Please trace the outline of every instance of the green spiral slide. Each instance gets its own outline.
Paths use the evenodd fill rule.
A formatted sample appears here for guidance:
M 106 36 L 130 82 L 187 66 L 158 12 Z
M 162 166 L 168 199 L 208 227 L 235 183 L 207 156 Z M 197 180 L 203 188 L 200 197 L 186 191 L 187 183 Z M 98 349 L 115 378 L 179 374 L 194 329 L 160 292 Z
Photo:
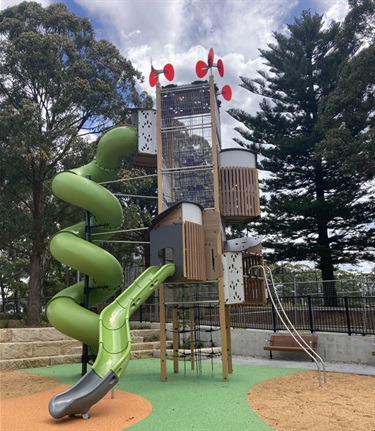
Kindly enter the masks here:
M 80 414 L 87 418 L 90 407 L 100 400 L 118 381 L 124 372 L 130 359 L 131 341 L 129 318 L 160 284 L 173 275 L 175 270 L 174 264 L 167 264 L 161 267 L 152 266 L 147 269 L 121 294 L 110 304 L 99 315 L 83 307 L 84 299 L 84 281 L 80 282 L 64 289 L 54 296 L 47 306 L 46 313 L 50 323 L 63 333 L 88 345 L 98 355 L 90 371 L 86 374 L 73 386 L 66 391 L 56 395 L 50 400 L 49 411 L 52 417 L 59 418 L 69 415 Z M 90 224 L 92 233 L 102 241 L 110 238 L 113 231 L 120 229 L 123 224 L 123 212 L 120 204 L 115 196 L 98 183 L 112 180 L 117 174 L 124 156 L 135 152 L 137 143 L 137 131 L 132 127 L 117 127 L 104 134 L 99 141 L 95 158 L 92 162 L 79 168 L 57 173 L 52 182 L 52 192 L 57 198 L 87 210 L 91 215 Z M 97 245 L 85 240 L 86 223 L 83 222 L 61 230 L 52 237 L 49 244 L 50 253 L 60 262 L 89 276 L 89 297 L 88 306 L 91 307 L 111 297 L 121 286 L 123 279 L 123 271 L 117 259 Z

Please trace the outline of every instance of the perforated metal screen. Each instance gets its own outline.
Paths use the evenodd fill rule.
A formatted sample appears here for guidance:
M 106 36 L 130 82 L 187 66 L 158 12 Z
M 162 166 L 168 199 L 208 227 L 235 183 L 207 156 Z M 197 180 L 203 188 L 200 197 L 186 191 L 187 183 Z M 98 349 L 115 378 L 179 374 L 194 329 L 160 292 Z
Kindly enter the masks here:
M 161 114 L 162 152 L 163 166 L 162 170 L 163 182 L 163 201 L 165 208 L 183 200 L 200 204 L 205 208 L 214 208 L 212 145 L 212 126 L 209 85 L 207 81 L 194 84 L 181 86 L 169 86 L 161 89 Z

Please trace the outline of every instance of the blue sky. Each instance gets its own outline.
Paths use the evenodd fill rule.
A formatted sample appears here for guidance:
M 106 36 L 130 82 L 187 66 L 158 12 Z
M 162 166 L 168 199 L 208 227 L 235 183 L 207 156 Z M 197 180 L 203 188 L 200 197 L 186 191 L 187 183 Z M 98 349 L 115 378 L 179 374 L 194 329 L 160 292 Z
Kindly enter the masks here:
M 60 0 L 75 14 L 89 18 L 95 29 L 97 38 L 103 38 L 114 44 L 120 51 L 145 77 L 145 82 L 141 89 L 155 95 L 155 90 L 148 85 L 151 60 L 155 68 L 162 69 L 168 62 L 174 66 L 175 74 L 174 84 L 185 84 L 196 80 L 195 65 L 198 60 L 206 60 L 209 49 L 213 48 L 215 55 L 214 62 L 222 58 L 226 74 L 222 79 L 214 68 L 215 79 L 219 88 L 227 84 L 231 86 L 233 94 L 231 102 L 223 101 L 221 110 L 222 138 L 223 147 L 231 147 L 236 145 L 232 138 L 240 136 L 233 130 L 238 124 L 225 112 L 231 108 L 240 108 L 252 113 L 256 113 L 259 99 L 240 87 L 240 76 L 255 77 L 257 70 L 263 67 L 258 48 L 266 48 L 268 43 L 272 42 L 272 32 L 277 31 L 284 31 L 287 23 L 291 23 L 305 8 L 324 15 L 327 20 L 342 20 L 347 12 L 347 0 L 166 0 Z M 0 0 L 1 9 L 20 3 L 20 0 Z M 38 0 L 44 7 L 58 0 Z M 165 78 L 160 77 L 161 85 L 170 84 Z

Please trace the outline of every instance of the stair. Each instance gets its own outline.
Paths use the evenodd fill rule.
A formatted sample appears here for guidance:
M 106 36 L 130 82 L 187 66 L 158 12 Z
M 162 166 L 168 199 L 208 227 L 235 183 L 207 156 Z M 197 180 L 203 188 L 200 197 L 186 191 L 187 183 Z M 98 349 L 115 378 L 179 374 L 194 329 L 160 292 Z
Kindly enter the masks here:
M 21 369 L 26 368 L 41 367 L 71 363 L 81 363 L 82 344 L 51 327 L 45 328 L 12 328 L 0 329 L 0 371 Z M 132 339 L 132 344 L 131 359 L 138 359 L 148 357 L 153 357 L 156 350 L 160 349 L 159 334 L 159 329 L 135 329 L 131 331 Z

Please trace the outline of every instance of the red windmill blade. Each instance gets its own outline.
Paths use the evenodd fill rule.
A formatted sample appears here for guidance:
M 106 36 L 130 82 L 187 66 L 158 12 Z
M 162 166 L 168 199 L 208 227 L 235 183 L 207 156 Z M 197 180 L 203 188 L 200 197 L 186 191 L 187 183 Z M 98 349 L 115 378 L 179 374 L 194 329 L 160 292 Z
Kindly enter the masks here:
M 213 66 L 214 62 L 214 53 L 213 48 L 210 48 L 208 55 L 207 62 L 209 68 Z
M 224 65 L 222 60 L 220 58 L 217 62 L 217 68 L 220 76 L 223 77 L 224 75 Z
M 163 71 L 164 75 L 168 81 L 173 81 L 174 77 L 175 74 L 173 65 L 169 63 L 165 65 Z
M 175 73 L 174 72 L 174 68 L 172 64 L 169 63 L 165 65 L 163 69 L 157 70 L 159 69 L 155 69 L 151 64 L 151 71 L 149 77 L 149 83 L 151 87 L 155 86 L 159 79 L 159 74 L 164 74 L 167 80 L 172 81 L 174 78 Z
M 217 67 L 220 76 L 223 77 L 224 75 L 224 65 L 222 60 L 220 58 L 215 64 L 214 61 L 214 53 L 213 48 L 210 48 L 207 59 L 207 65 L 204 61 L 200 60 L 196 63 L 196 73 L 199 78 L 203 78 L 207 73 L 207 71 L 213 67 Z
M 199 60 L 196 65 L 196 73 L 199 78 L 203 78 L 207 73 L 209 68 L 207 64 L 204 61 L 200 60 Z
M 158 74 L 157 72 L 151 64 L 151 71 L 149 75 L 149 83 L 151 87 L 155 86 L 158 81 Z
M 226 101 L 230 101 L 232 97 L 232 91 L 230 86 L 228 85 L 224 85 L 222 88 L 221 92 L 218 92 L 217 95 L 219 95 L 221 94 Z

